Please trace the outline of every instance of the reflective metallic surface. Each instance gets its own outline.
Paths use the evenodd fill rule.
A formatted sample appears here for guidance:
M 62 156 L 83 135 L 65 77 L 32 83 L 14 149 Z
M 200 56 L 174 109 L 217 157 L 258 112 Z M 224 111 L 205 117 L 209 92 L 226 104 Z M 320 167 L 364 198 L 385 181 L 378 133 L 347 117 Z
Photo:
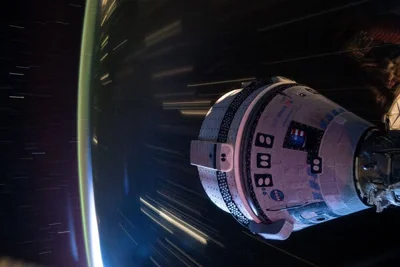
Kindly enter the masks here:
M 291 80 L 273 77 L 272 79 L 263 79 L 255 80 L 242 89 L 232 91 L 217 101 L 208 112 L 201 127 L 198 139 L 191 142 L 191 164 L 197 166 L 202 185 L 207 195 L 216 206 L 232 215 L 237 222 L 252 232 L 267 239 L 286 240 L 293 232 L 366 209 L 375 204 L 365 204 L 357 191 L 354 175 L 355 171 L 354 160 L 359 152 L 357 148 L 365 142 L 364 137 L 371 130 L 377 131 L 374 125 L 349 112 L 307 86 L 299 85 Z M 376 180 L 382 178 L 378 173 Z
M 397 44 L 373 39 L 367 34 L 372 25 L 379 25 L 388 19 L 398 21 L 398 9 L 396 1 L 259 1 L 252 3 L 241 1 L 169 1 L 165 0 L 143 1 L 104 0 L 100 2 L 89 0 L 85 20 L 94 22 L 85 28 L 81 63 L 79 116 L 81 189 L 83 215 L 93 222 L 97 219 L 100 246 L 104 266 L 174 266 L 178 265 L 203 266 L 242 265 L 249 266 L 271 264 L 285 266 L 372 266 L 398 258 L 396 237 L 399 233 L 400 213 L 396 210 L 390 209 L 376 216 L 373 210 L 364 211 L 355 215 L 330 221 L 294 234 L 286 242 L 264 241 L 249 233 L 209 201 L 200 182 L 196 168 L 190 165 L 190 141 L 197 138 L 201 124 L 207 112 L 220 97 L 254 78 L 281 75 L 307 85 L 364 119 L 383 128 L 382 117 L 389 109 L 396 94 L 391 81 L 388 88 L 384 75 L 377 77 L 378 71 L 367 69 L 365 63 L 387 57 L 394 58 L 398 48 Z M 97 242 L 96 231 L 86 222 L 87 253 L 91 253 Z M 94 189 L 94 198 L 89 197 L 90 189 Z M 95 207 L 97 216 L 88 212 Z M 91 255 L 93 267 L 97 257 Z M 385 242 L 375 242 L 385 237 Z

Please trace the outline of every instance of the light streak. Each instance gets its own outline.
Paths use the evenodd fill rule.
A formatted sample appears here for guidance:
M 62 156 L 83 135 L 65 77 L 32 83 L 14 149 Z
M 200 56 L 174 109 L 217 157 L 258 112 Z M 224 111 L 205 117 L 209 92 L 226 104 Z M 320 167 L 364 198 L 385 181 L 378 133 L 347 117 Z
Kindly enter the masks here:
M 195 231 L 201 232 L 185 222 L 176 217 L 171 214 L 168 215 L 163 212 L 160 211 L 160 216 L 162 217 L 175 226 L 194 238 L 195 239 L 201 243 L 205 245 L 207 244 L 207 240 L 202 236 L 196 233 Z M 204 235 L 206 236 L 207 235 L 203 234 Z
M 121 210 L 117 208 L 117 210 L 120 214 L 129 224 L 132 228 L 136 228 L 135 227 L 129 219 L 123 214 Z
M 106 13 L 106 16 L 107 14 L 109 18 L 115 9 L 116 0 L 114 0 L 111 4 Z
M 102 84 L 104 86 L 112 82 L 112 80 L 110 80 Z
M 163 106 L 205 106 L 209 107 L 211 105 L 211 101 L 205 100 L 201 101 L 177 101 L 163 102 Z
M 107 14 L 106 14 L 103 19 L 100 26 L 104 26 L 103 25 L 107 18 Z
M 187 87 L 194 87 L 205 86 L 221 84 L 231 83 L 243 81 L 247 81 L 257 79 L 254 77 L 249 77 L 247 78 L 242 78 L 238 79 L 226 80 L 212 82 L 200 83 L 192 84 L 188 84 Z
M 175 212 L 175 213 L 188 220 L 192 221 L 193 225 L 203 229 L 201 232 L 208 236 L 206 237 L 210 240 L 222 247 L 224 247 L 225 246 L 214 238 L 209 235 L 208 233 L 210 233 L 219 237 L 220 237 L 219 231 L 206 224 L 195 218 L 194 218 L 186 213 L 184 213 L 173 206 L 167 203 L 166 204 L 170 210 Z
M 135 245 L 139 245 L 138 244 L 129 233 L 121 223 L 119 223 L 119 225 L 122 229 L 134 243 Z
M 102 41 L 101 46 L 102 47 L 104 47 L 107 43 L 109 38 L 108 34 L 105 39 Z
M 186 253 L 170 241 L 169 239 L 165 238 L 166 241 L 177 250 L 182 254 L 185 256 L 194 263 L 198 266 L 201 267 L 202 265 L 200 264 L 191 257 Z
M 81 8 L 82 6 L 78 4 L 69 3 L 69 5 L 73 7 L 77 7 Z
M 193 66 L 186 66 L 184 67 L 178 68 L 164 71 L 156 73 L 155 72 L 152 76 L 152 79 L 164 78 L 165 77 L 182 74 L 185 73 L 193 71 Z
M 159 210 L 151 204 L 142 198 L 140 198 L 140 201 L 148 207 L 158 214 L 167 221 L 179 229 L 195 239 L 201 243 L 205 245 L 207 242 L 206 238 L 205 238 L 194 231 L 201 232 L 190 225 L 164 210 L 162 211 Z M 202 233 L 205 237 L 206 235 Z
M 142 208 L 141 207 L 141 211 L 156 223 L 167 231 L 171 233 L 172 235 L 173 233 L 173 231 L 171 230 L 156 219 L 151 215 L 148 213 Z
M 180 110 L 180 113 L 185 116 L 206 116 L 208 112 L 208 110 Z
M 170 261 L 165 258 L 167 257 L 165 257 L 161 254 L 162 253 L 158 251 L 154 246 L 150 245 L 150 246 L 153 250 L 153 251 L 157 253 L 160 258 L 169 264 L 170 264 Z
M 157 189 L 157 193 L 164 197 L 170 201 L 189 210 L 194 213 L 199 214 L 197 215 L 201 215 L 200 213 L 187 205 L 182 203 L 182 201 L 176 200 L 169 196 L 158 190 Z
M 36 189 L 34 190 L 41 191 L 45 191 L 58 190 L 61 188 L 57 187 L 50 187 L 48 188 L 42 188 Z
M 44 155 L 47 153 L 45 152 L 33 152 L 30 154 L 35 155 Z
M 153 145 L 149 144 L 146 143 L 145 145 L 150 148 L 156 150 L 161 151 L 167 153 L 169 153 L 177 155 L 183 156 L 183 154 L 177 151 L 173 150 L 163 147 Z
M 26 27 L 15 25 L 10 24 L 9 27 L 21 29 L 24 29 Z
M 114 46 L 113 51 L 115 51 L 116 50 L 128 41 L 126 38 L 124 41 L 119 44 L 115 47 Z
M 208 239 L 212 241 L 216 244 L 223 248 L 225 248 L 225 246 L 220 242 L 214 238 L 199 230 L 194 227 L 189 225 L 194 231 L 198 231 L 199 232 L 208 240 Z M 150 197 L 146 195 L 146 199 L 147 198 L 158 204 L 163 210 L 167 210 L 162 207 L 166 207 L 164 205 L 158 202 Z M 187 217 L 191 220 L 196 221 L 200 224 L 205 224 L 198 220 L 186 214 L 182 214 L 181 216 Z M 169 205 L 171 209 L 178 213 L 180 213 L 180 211 L 172 206 L 168 204 L 166 205 Z M 205 226 L 204 227 L 205 229 L 209 228 L 211 227 Z M 214 229 L 210 229 L 210 231 L 217 231 Z M 170 214 L 171 214 L 170 212 L 166 211 L 167 212 Z M 217 235 L 219 234 L 217 233 L 216 233 Z
M 105 49 L 104 48 L 108 43 L 108 41 L 106 41 L 103 46 L 103 43 L 101 46 L 101 50 Z
M 181 261 L 187 266 L 189 266 L 186 261 L 171 249 L 159 240 L 157 241 L 167 250 L 173 255 Z
M 18 243 L 21 244 L 25 244 L 32 243 L 36 240 L 27 240 L 29 241 L 25 241 Z
M 183 186 L 171 181 L 172 180 L 167 180 L 167 182 L 173 185 L 186 191 L 197 195 L 198 196 L 202 197 L 206 199 L 209 199 L 205 196 L 200 194 L 199 193 L 184 186 Z
M 108 73 L 104 75 L 99 79 L 102 80 L 103 80 L 109 77 L 109 74 Z
M 326 14 L 348 8 L 354 6 L 362 4 L 367 2 L 370 0 L 360 0 L 362 1 L 358 1 L 347 4 L 333 8 L 325 10 L 298 18 L 297 18 L 284 22 L 258 29 L 259 32 L 265 31 L 276 28 L 288 25 L 297 22 L 308 19 Z
M 144 41 L 147 47 L 155 44 L 161 41 L 171 37 L 181 32 L 182 28 L 181 23 L 181 21 L 176 21 L 153 33 L 146 36 Z
M 55 21 L 56 23 L 64 25 L 69 25 L 69 23 L 61 21 Z
M 108 53 L 107 53 L 99 60 L 102 61 L 108 56 Z
M 160 263 L 159 265 L 150 255 L 150 259 L 153 263 L 155 265 L 158 267 L 161 267 Z

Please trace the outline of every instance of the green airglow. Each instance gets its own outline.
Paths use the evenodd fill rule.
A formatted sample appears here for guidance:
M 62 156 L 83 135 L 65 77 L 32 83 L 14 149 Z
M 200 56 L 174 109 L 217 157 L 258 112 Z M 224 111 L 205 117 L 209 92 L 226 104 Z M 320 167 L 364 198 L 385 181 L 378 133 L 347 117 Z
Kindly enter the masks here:
M 85 249 L 88 266 L 95 266 L 92 255 L 91 247 L 89 218 L 90 214 L 88 190 L 88 178 L 87 174 L 92 161 L 87 155 L 90 145 L 90 93 L 91 79 L 94 39 L 96 20 L 96 16 L 98 8 L 98 1 L 94 0 L 87 0 L 86 4 L 82 37 L 80 60 L 79 76 L 77 122 L 78 150 L 79 185 L 82 222 L 84 237 Z

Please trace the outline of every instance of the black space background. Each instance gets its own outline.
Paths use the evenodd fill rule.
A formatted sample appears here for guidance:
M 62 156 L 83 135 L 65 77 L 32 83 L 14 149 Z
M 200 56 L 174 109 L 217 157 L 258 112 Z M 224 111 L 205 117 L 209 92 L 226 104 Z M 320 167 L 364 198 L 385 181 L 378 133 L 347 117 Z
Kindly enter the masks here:
M 41 0 L 37 1 L 14 1 L 2 2 L 0 10 L 0 94 L 0 148 L 1 152 L 0 193 L 0 256 L 6 256 L 35 263 L 57 266 L 83 266 L 85 262 L 82 235 L 80 228 L 80 220 L 76 150 L 76 105 L 80 46 L 84 9 L 84 0 Z M 74 259 L 70 244 L 73 236 L 68 225 L 68 210 L 69 204 L 72 210 L 76 239 L 78 259 Z M 19 73 L 24 75 L 10 75 L 10 72 Z M 15 25 L 25 28 L 17 28 L 9 25 Z M 15 95 L 22 98 L 9 98 Z

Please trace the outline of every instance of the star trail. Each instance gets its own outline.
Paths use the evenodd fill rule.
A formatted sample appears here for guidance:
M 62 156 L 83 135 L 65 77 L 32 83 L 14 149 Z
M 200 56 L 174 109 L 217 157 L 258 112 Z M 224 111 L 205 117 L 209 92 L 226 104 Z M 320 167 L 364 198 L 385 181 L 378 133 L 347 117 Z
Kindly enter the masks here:
M 80 217 L 78 186 L 78 176 L 76 160 L 76 103 L 79 50 L 83 13 L 83 1 L 71 2 L 38 1 L 34 3 L 28 3 L 24 1 L 14 1 L 11 7 L 3 8 L 8 14 L 2 16 L 2 21 L 0 35 L 2 46 L 0 54 L 1 69 L 0 90 L 2 100 L 0 107 L 2 116 L 0 142 L 2 153 L 2 173 L 0 185 L 0 218 L 2 225 L 0 232 L 0 255 L 35 264 L 62 266 L 84 266 L 86 261 L 84 253 Z

